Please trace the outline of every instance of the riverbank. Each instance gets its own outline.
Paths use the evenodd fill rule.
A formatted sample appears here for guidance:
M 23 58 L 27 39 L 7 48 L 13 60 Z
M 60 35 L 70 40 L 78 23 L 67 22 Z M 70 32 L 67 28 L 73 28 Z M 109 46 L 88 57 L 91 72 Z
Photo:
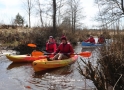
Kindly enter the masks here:
M 58 35 L 54 38 L 59 41 L 61 36 L 64 32 L 64 35 L 66 35 L 68 39 L 71 43 L 76 45 L 77 42 L 83 42 L 81 41 L 86 40 L 87 36 L 90 34 L 94 36 L 98 36 L 101 34 L 102 34 L 108 39 L 113 40 L 107 48 L 105 47 L 100 48 L 98 52 L 96 52 L 100 54 L 99 59 L 97 59 L 97 61 L 96 66 L 93 66 L 94 63 L 92 63 L 93 59 L 97 57 L 96 54 L 97 53 L 92 52 L 93 57 L 86 59 L 85 58 L 83 59 L 90 62 L 86 63 L 85 62 L 86 66 L 83 64 L 82 64 L 80 69 L 82 70 L 81 75 L 80 77 L 75 77 L 78 76 L 79 76 L 79 72 L 77 71 L 77 67 L 80 67 L 76 64 L 75 63 L 73 68 L 73 66 L 69 69 L 68 70 L 73 72 L 69 72 L 67 76 L 66 76 L 65 74 L 66 79 L 64 78 L 64 86 L 60 84 L 63 82 L 56 82 L 56 84 L 52 82 L 49 83 L 49 80 L 54 80 L 50 78 L 52 77 L 50 76 L 54 76 L 55 78 L 60 77 L 60 79 L 62 74 L 58 73 L 60 71 L 56 71 L 57 75 L 56 76 L 54 71 L 53 74 L 49 73 L 50 74 L 51 75 L 45 75 L 49 72 L 47 72 L 39 77 L 39 75 L 37 76 L 32 71 L 31 64 L 26 65 L 22 65 L 21 64 L 22 68 L 18 65 L 13 64 L 17 68 L 14 68 L 10 61 L 6 60 L 6 58 L 4 56 L 0 63 L 4 74 L 1 75 L 0 78 L 4 76 L 4 75 L 8 76 L 10 75 L 6 75 L 5 71 L 6 72 L 13 76 L 11 73 L 16 72 L 14 73 L 20 72 L 19 76 L 21 75 L 22 77 L 24 74 L 23 80 L 22 78 L 14 76 L 14 78 L 16 77 L 19 81 L 23 82 L 22 86 L 20 90 L 26 85 L 23 84 L 27 84 L 30 85 L 31 88 L 36 89 L 36 88 L 43 89 L 47 87 L 50 88 L 51 85 L 56 86 L 55 89 L 58 88 L 60 89 L 59 86 L 62 88 L 70 89 L 79 89 L 78 86 L 78 84 L 81 90 L 83 85 L 84 86 L 85 86 L 84 83 L 80 86 L 81 83 L 79 82 L 75 84 L 75 82 L 73 85 L 73 82 L 69 81 L 73 87 L 69 86 L 67 86 L 68 83 L 65 83 L 67 78 L 68 75 L 69 76 L 68 78 L 73 77 L 70 75 L 74 75 L 74 80 L 79 80 L 83 77 L 84 77 L 82 81 L 83 83 L 84 81 L 83 80 L 87 78 L 88 80 L 91 79 L 93 83 L 97 85 L 95 86 L 100 89 L 98 90 L 105 90 L 105 89 L 108 85 L 113 87 L 116 85 L 115 89 L 116 88 L 118 90 L 122 90 L 124 86 L 123 87 L 124 79 L 119 77 L 121 76 L 119 75 L 123 75 L 123 71 L 124 69 L 123 65 L 124 61 L 123 59 L 124 55 L 124 37 L 122 34 L 124 33 L 119 33 L 123 31 L 121 31 L 118 33 L 113 33 L 116 35 L 109 35 L 111 31 L 101 31 L 104 33 L 95 33 L 100 31 L 95 31 L 90 32 L 90 30 L 78 30 L 74 32 L 76 33 L 71 32 L 71 30 L 58 30 L 58 31 L 56 34 Z M 10 33 L 12 32 L 7 33 L 3 32 L 1 35 L 0 33 L 1 37 L 0 42 L 2 42 L 2 44 L 1 46 L 5 49 L 14 48 L 14 50 L 22 52 L 19 54 L 24 54 L 31 53 L 33 49 L 27 46 L 28 43 L 33 43 L 37 45 L 37 47 L 41 49 L 43 47 L 44 47 L 46 42 L 48 38 L 51 34 L 52 29 L 51 28 L 43 29 L 39 28 L 41 29 L 35 29 L 31 32 L 20 32 Z M 30 83 L 28 83 L 28 81 L 38 78 L 39 82 L 40 80 L 44 82 L 37 83 L 37 84 L 42 86 L 40 87 L 35 87 L 35 85 Z M 84 75 L 83 73 L 84 67 L 86 71 L 86 72 Z M 44 83 L 45 83 L 45 85 L 49 84 L 50 85 L 43 87 Z M 79 59 L 80 63 L 84 63 L 83 62 L 83 61 Z M 25 82 L 25 78 L 27 79 L 27 77 L 29 77 L 27 81 L 26 79 L 26 83 Z M 45 81 L 42 80 L 45 80 L 41 78 L 45 78 L 46 79 Z M 62 70 L 66 72 L 66 70 L 64 69 Z M 6 71 L 6 69 L 9 70 L 11 71 L 7 71 Z M 6 65 L 6 62 L 10 62 L 8 63 Z M 67 87 L 64 87 L 65 85 L 66 84 Z M 29 75 L 32 75 L 30 78 Z M 20 86 L 20 84 L 18 83 L 19 85 L 16 86 Z M 119 83 L 116 84 L 117 81 Z M 120 82 L 118 79 L 119 79 L 120 78 Z M 28 71 L 29 73 L 29 74 L 27 73 Z M 45 82 L 46 80 L 47 80 L 47 82 Z M 16 83 L 15 80 L 14 83 Z M 6 61 L 4 62 L 5 59 Z M 31 77 L 34 76 L 33 78 Z M 6 83 L 4 80 L 3 81 Z

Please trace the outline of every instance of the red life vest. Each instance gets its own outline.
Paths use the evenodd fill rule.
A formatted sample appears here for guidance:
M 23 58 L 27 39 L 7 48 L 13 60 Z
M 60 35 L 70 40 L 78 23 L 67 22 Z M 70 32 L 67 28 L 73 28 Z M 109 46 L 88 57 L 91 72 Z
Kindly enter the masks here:
M 46 50 L 48 53 L 52 53 L 56 51 L 56 43 L 48 43 L 50 42 L 46 43 Z
M 99 44 L 103 44 L 105 41 L 105 39 L 101 37 L 98 39 L 98 42 Z
M 85 40 L 85 42 L 89 42 L 95 44 L 95 39 L 92 37 L 87 40 Z
M 58 48 L 56 52 L 57 53 L 74 53 L 74 51 L 71 45 L 68 43 L 65 44 L 61 43 L 58 47 Z

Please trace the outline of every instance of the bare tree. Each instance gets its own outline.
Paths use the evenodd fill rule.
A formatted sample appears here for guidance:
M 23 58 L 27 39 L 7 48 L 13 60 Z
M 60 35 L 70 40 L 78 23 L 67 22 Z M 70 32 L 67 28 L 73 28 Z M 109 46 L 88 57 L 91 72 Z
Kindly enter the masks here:
M 55 37 L 56 29 L 56 0 L 53 0 L 53 27 L 54 35 Z
M 80 0 L 68 0 L 68 4 L 69 8 L 68 11 L 67 11 L 70 16 L 71 20 L 72 30 L 72 32 L 75 32 L 77 22 L 79 22 L 77 21 L 82 19 L 80 18 L 84 18 L 84 15 L 80 15 L 78 14 L 82 12 L 80 11 L 84 8 L 80 7 Z M 83 17 L 78 17 L 81 16 Z
M 31 13 L 34 5 L 33 4 L 33 0 L 26 0 L 24 3 L 24 7 L 26 11 L 28 14 L 29 27 L 30 29 L 31 25 Z
M 61 22 L 63 17 L 63 13 L 62 8 L 65 4 L 66 2 L 65 1 L 67 0 L 59 0 L 55 1 L 57 0 L 52 0 L 52 3 L 51 1 L 49 2 L 50 1 L 45 2 L 42 4 L 41 5 L 40 0 L 36 0 L 37 5 L 36 3 L 36 5 L 37 13 L 40 14 L 40 20 L 42 25 L 41 26 L 44 24 L 44 26 L 46 22 L 48 26 L 48 22 L 50 26 L 51 24 L 51 20 L 52 22 L 53 29 L 56 33 L 56 27 L 58 24 L 58 27 Z M 43 19 L 44 19 L 46 18 L 46 19 L 43 23 Z M 43 15 L 45 16 L 47 16 L 43 18 Z M 52 9 L 51 7 L 52 5 Z
M 124 7 L 123 3 L 124 5 L 123 0 L 95 0 L 95 2 L 98 6 L 99 10 L 99 13 L 96 20 L 98 21 L 102 21 L 102 27 L 107 26 L 105 27 L 110 26 L 114 23 L 118 22 L 118 20 L 122 18 L 124 14 Z
M 64 6 L 66 6 L 66 1 L 64 0 L 58 0 L 57 3 L 57 10 L 56 8 L 57 15 L 57 19 L 56 17 L 57 21 L 57 22 L 58 27 L 61 23 L 63 17 L 64 19 L 63 15 L 64 17 L 64 13 L 63 13 L 65 9 L 64 10 Z
M 124 15 L 124 1 L 122 0 L 121 1 L 121 8 Z
M 63 18 L 63 20 L 60 26 L 60 27 L 66 30 L 70 30 L 71 28 L 71 24 L 70 17 L 66 16 Z
M 40 18 L 41 26 L 42 28 L 44 26 L 42 14 L 43 11 L 42 10 L 40 0 L 36 0 L 37 6 L 38 6 L 38 10 L 37 10 Z

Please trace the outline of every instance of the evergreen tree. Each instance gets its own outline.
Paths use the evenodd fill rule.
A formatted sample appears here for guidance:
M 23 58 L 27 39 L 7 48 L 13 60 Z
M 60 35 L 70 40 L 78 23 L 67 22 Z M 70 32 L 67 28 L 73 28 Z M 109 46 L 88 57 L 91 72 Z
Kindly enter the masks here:
M 18 13 L 16 16 L 15 20 L 14 21 L 15 24 L 19 26 L 23 26 L 24 24 L 24 18 Z

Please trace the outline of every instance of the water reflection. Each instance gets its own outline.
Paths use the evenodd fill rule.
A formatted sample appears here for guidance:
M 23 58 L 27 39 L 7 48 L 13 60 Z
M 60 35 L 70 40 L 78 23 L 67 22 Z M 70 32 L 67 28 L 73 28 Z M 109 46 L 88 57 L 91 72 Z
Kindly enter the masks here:
M 31 83 L 37 86 L 37 88 L 41 89 L 44 90 L 42 89 L 47 90 L 63 90 L 64 88 L 68 90 L 68 89 L 72 89 L 74 85 L 73 84 L 73 80 L 74 82 L 73 78 L 69 78 L 65 75 L 62 75 L 54 74 L 54 70 L 52 73 L 49 72 L 42 75 L 36 75 L 30 83 Z
M 79 73 L 77 69 L 78 65 L 78 63 L 76 62 L 73 64 L 68 66 L 55 69 L 52 69 L 37 73 L 35 73 L 32 67 L 32 63 L 14 63 L 9 60 L 4 56 L 2 57 L 0 57 L 0 72 L 1 70 L 0 78 L 1 82 L 0 86 L 0 90 L 34 90 L 80 90 L 84 89 L 84 90 L 88 89 L 90 90 L 95 87 L 94 86 L 92 82 L 92 81 L 86 79 L 81 75 Z M 95 59 L 96 56 L 93 55 L 98 55 L 94 53 L 98 51 L 95 50 L 91 50 L 93 53 L 91 57 L 90 58 L 86 58 L 79 56 L 78 60 L 81 64 L 80 59 L 80 57 L 85 59 L 88 60 Z M 80 44 L 75 47 L 75 51 L 76 53 L 80 53 L 82 48 Z
M 16 68 L 21 66 L 25 66 L 33 63 L 17 63 L 14 62 L 10 63 L 10 64 L 7 68 L 7 70 L 9 70 L 13 68 Z
M 72 89 L 73 90 L 82 90 L 82 88 L 89 88 L 89 86 L 91 86 L 90 88 L 92 88 L 92 83 L 91 82 L 90 80 L 87 81 L 91 83 L 88 84 L 91 84 L 91 85 L 88 86 L 87 84 L 86 86 L 84 82 L 86 81 L 85 77 L 84 80 L 82 76 L 81 77 L 77 70 L 77 63 L 76 63 L 72 65 L 67 67 L 61 68 L 54 70 L 50 71 L 40 74 L 35 74 L 30 82 L 31 83 L 37 86 L 37 88 L 47 90 L 64 90 L 62 89 L 68 90 Z

